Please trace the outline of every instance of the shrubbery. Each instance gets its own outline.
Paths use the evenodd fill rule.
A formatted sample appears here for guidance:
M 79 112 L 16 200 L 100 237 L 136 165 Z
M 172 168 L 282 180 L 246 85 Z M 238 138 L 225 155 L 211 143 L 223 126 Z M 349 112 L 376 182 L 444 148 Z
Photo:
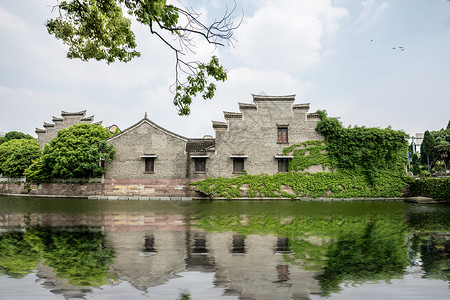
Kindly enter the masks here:
M 410 192 L 412 196 L 420 196 L 431 197 L 437 200 L 450 200 L 450 177 L 444 177 L 442 178 L 422 178 L 412 181 L 410 188 Z

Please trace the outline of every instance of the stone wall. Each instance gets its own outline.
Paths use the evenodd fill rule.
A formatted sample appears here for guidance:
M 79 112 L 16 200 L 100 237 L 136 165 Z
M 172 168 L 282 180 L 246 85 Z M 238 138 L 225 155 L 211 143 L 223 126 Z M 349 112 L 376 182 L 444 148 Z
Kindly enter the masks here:
M 272 175 L 278 172 L 278 161 L 274 156 L 281 156 L 283 148 L 309 140 L 323 140 L 322 136 L 314 130 L 319 120 L 318 115 L 308 113 L 309 104 L 294 104 L 295 96 L 261 96 L 253 95 L 254 104 L 239 103 L 240 113 L 223 112 L 227 122 L 212 122 L 216 133 L 215 144 L 216 153 L 208 161 L 207 177 L 231 177 L 239 174 L 233 174 L 233 160 L 230 156 L 244 156 L 244 169 L 250 174 L 267 174 Z M 278 143 L 278 128 L 288 128 L 288 143 Z
M 82 184 L 72 183 L 50 183 L 32 184 L 21 182 L 0 182 L 0 194 L 9 195 L 49 196 L 82 197 L 97 196 L 140 197 L 202 197 L 203 195 L 195 191 L 189 187 L 189 183 L 193 181 L 188 179 L 105 179 L 103 183 L 86 183 Z
M 112 162 L 106 164 L 106 179 L 116 178 L 139 179 L 161 179 L 186 178 L 187 168 L 187 156 L 185 152 L 186 144 L 188 139 L 171 132 L 157 125 L 145 117 L 141 121 L 111 138 L 107 141 L 114 146 L 117 152 Z M 154 172 L 145 172 L 145 157 L 152 157 L 154 160 Z
M 239 156 L 244 157 L 244 169 L 250 174 L 268 174 L 272 175 L 278 172 L 278 156 L 282 156 L 283 149 L 289 146 L 309 140 L 323 140 L 322 136 L 315 131 L 315 127 L 320 119 L 317 114 L 308 113 L 309 104 L 294 104 L 295 96 L 265 96 L 253 95 L 254 104 L 239 103 L 240 113 L 232 112 L 224 112 L 225 122 L 212 122 L 217 138 L 188 139 L 162 128 L 148 119 L 147 115 L 139 122 L 108 140 L 117 150 L 116 156 L 112 162 L 106 164 L 105 179 L 153 179 L 160 178 L 165 179 L 186 178 L 199 180 L 211 177 L 231 177 L 240 175 L 233 173 L 233 156 Z M 288 142 L 278 143 L 278 128 L 287 128 Z M 206 167 L 204 171 L 199 172 L 195 170 L 195 160 L 202 158 L 206 158 Z M 145 172 L 145 157 L 154 159 L 154 172 Z

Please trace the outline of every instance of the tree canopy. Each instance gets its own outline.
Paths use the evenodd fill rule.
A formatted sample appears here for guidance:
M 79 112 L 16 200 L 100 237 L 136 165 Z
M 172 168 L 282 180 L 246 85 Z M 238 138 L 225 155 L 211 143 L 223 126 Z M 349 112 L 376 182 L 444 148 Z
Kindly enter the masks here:
M 45 146 L 40 159 L 34 161 L 25 174 L 29 179 L 38 181 L 47 180 L 51 178 L 84 178 L 101 176 L 105 171 L 101 165 L 101 161 L 111 161 L 116 151 L 112 145 L 107 145 L 106 140 L 110 135 L 107 129 L 95 124 L 77 124 L 67 129 L 61 129 L 56 137 Z
M 421 145 L 420 150 L 420 154 L 421 154 L 420 158 L 422 165 L 427 166 L 429 162 L 430 168 L 431 169 L 433 169 L 436 163 L 439 159 L 439 154 L 436 148 L 436 141 L 434 135 L 433 135 L 427 130 L 424 134 L 424 138 Z
M 24 175 L 24 171 L 31 165 L 33 159 L 36 159 L 40 157 L 41 153 L 39 145 L 35 139 L 12 139 L 0 145 L 0 172 L 9 177 L 21 177 Z
M 13 131 L 6 133 L 4 137 L 0 137 L 0 144 L 9 141 L 13 139 L 35 139 L 31 135 L 25 134 L 21 132 L 16 131 Z
M 446 129 L 442 129 L 438 131 L 427 131 L 425 132 L 423 141 L 421 145 L 420 155 L 421 162 L 424 167 L 428 165 L 428 160 L 430 165 L 430 169 L 432 169 L 442 160 L 444 164 L 444 168 L 448 169 L 449 165 L 450 153 L 450 129 L 448 125 Z
M 150 33 L 158 37 L 175 54 L 175 82 L 173 86 L 174 102 L 180 115 L 189 115 L 192 98 L 199 93 L 205 99 L 212 99 L 216 88 L 215 84 L 208 80 L 225 81 L 227 77 L 226 72 L 214 55 L 208 64 L 198 61 L 187 61 L 182 57 L 189 53 L 194 53 L 195 45 L 195 38 L 199 37 L 214 45 L 221 46 L 232 44 L 233 40 L 233 32 L 239 25 L 234 24 L 233 15 L 236 5 L 232 10 L 227 9 L 222 17 L 208 25 L 204 24 L 201 19 L 201 14 L 191 9 L 186 9 L 169 4 L 164 0 L 59 0 L 52 8 L 58 12 L 58 17 L 47 20 L 46 26 L 49 33 L 70 47 L 66 57 L 80 59 L 86 61 L 92 59 L 105 61 L 109 64 L 117 60 L 127 62 L 141 55 L 136 49 L 137 45 L 131 25 L 133 20 L 144 25 L 149 28 Z M 165 37 L 163 33 L 170 33 L 174 40 Z

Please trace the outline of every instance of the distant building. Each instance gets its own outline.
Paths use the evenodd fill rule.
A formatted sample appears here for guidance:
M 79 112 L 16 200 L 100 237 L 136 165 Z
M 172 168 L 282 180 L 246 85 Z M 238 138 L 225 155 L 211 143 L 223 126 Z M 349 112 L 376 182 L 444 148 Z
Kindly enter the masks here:
M 46 144 L 52 139 L 57 136 L 57 132 L 62 129 L 65 129 L 79 123 L 91 123 L 101 125 L 102 121 L 97 122 L 93 123 L 94 119 L 94 115 L 86 117 L 86 110 L 78 112 L 68 112 L 62 111 L 61 114 L 62 118 L 54 117 L 53 115 L 52 119 L 53 123 L 48 123 L 44 122 L 44 129 L 36 128 L 35 132 L 36 132 L 41 149 L 43 149 L 45 144 Z
M 424 138 L 424 133 L 416 133 L 414 139 L 415 147 L 415 151 L 419 153 L 420 153 L 420 148 Z

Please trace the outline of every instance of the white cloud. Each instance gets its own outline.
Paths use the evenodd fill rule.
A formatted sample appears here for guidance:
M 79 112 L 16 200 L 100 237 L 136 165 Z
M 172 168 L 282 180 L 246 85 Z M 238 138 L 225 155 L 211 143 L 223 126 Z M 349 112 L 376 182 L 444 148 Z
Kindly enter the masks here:
M 290 71 L 300 71 L 308 69 L 322 60 L 323 49 L 323 42 L 334 34 L 338 28 L 341 20 L 346 17 L 348 13 L 345 9 L 332 6 L 330 0 L 303 1 L 295 0 L 266 0 L 258 1 L 259 8 L 254 15 L 246 17 L 242 25 L 236 32 L 238 47 L 234 52 L 242 61 L 245 65 L 254 68 L 274 69 Z
M 377 0 L 367 0 L 362 2 L 363 10 L 355 22 L 360 27 L 358 31 L 361 32 L 370 26 L 378 22 L 381 16 L 390 6 L 390 4 L 385 2 L 377 3 Z

